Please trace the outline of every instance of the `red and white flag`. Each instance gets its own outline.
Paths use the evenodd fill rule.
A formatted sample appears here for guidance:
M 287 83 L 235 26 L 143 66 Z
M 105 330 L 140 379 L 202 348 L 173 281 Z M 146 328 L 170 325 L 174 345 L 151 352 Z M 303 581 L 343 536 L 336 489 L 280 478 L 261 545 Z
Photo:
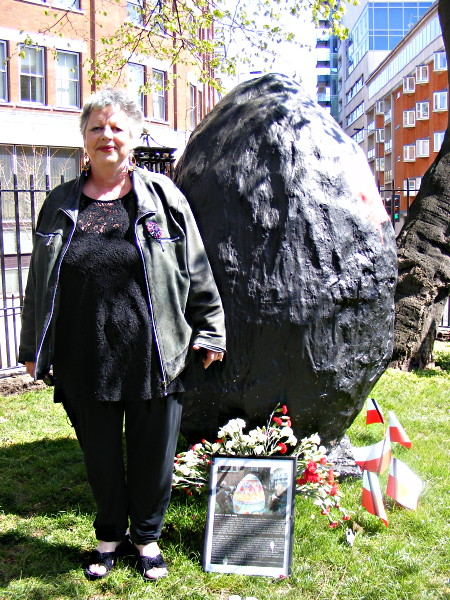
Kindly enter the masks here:
M 398 503 L 409 509 L 416 510 L 419 496 L 423 489 L 424 484 L 420 478 L 404 463 L 396 458 L 392 458 L 389 474 L 386 493 Z
M 375 399 L 369 397 L 367 401 L 367 406 L 366 425 L 377 423 L 384 423 L 383 415 L 379 406 Z
M 412 444 L 409 438 L 404 429 L 393 412 L 389 410 L 389 432 L 390 438 L 392 442 L 396 442 L 410 449 Z
M 377 516 L 384 522 L 385 526 L 388 526 L 388 522 L 383 501 L 380 483 L 377 475 L 369 471 L 365 470 L 363 474 L 362 501 L 362 505 L 369 512 Z
M 364 470 L 379 473 L 383 473 L 388 468 L 391 458 L 391 447 L 389 437 L 389 435 L 379 442 L 373 445 L 359 448 L 355 447 L 352 447 L 353 455 L 355 459 L 355 463 L 359 465 Z

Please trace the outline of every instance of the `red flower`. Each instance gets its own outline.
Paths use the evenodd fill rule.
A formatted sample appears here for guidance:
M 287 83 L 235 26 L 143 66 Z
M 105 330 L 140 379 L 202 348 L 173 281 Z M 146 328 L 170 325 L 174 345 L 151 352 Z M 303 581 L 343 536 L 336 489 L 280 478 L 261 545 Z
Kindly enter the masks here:
M 317 483 L 320 481 L 320 477 L 319 473 L 317 473 L 306 468 L 303 474 L 304 479 L 308 482 Z
M 331 510 L 328 506 L 328 508 L 323 509 L 321 512 L 322 515 L 327 515 L 330 511 Z
M 336 521 L 334 521 L 330 523 L 329 526 L 329 527 L 333 529 L 334 528 L 338 526 L 338 522 Z
M 287 450 L 287 445 L 284 443 L 281 442 L 277 444 L 277 446 L 279 449 L 279 450 L 283 455 L 286 454 Z
M 333 470 L 330 469 L 328 472 L 327 481 L 327 483 L 332 484 L 333 484 L 335 480 L 334 478 L 334 474 Z
M 283 405 L 281 409 L 283 415 L 286 415 L 288 412 L 288 407 L 285 405 Z
M 277 417 L 273 417 L 273 420 L 277 425 L 282 426 L 283 426 L 283 422 L 282 422 L 281 418 Z
M 337 484 L 334 483 L 332 486 L 330 492 L 329 490 L 329 495 L 333 496 L 337 494 L 338 492 L 338 488 Z
M 322 457 L 320 458 L 320 462 L 322 465 L 326 465 L 328 461 L 326 457 Z
M 292 426 L 291 419 L 289 418 L 287 418 L 285 425 L 285 426 L 290 427 Z
M 350 515 L 344 515 L 343 518 L 344 521 L 348 521 L 350 519 Z
M 297 479 L 297 484 L 299 485 L 303 485 L 307 483 L 306 479 L 302 478 L 298 478 L 300 479 Z
M 315 473 L 317 469 L 317 465 L 315 461 L 310 461 L 307 465 L 307 470 L 311 472 L 311 473 Z
M 207 443 L 207 440 L 206 439 L 202 439 L 201 442 L 203 444 Z
M 219 443 L 219 444 L 223 443 L 223 439 L 222 438 L 218 438 L 220 439 L 217 439 L 215 443 Z

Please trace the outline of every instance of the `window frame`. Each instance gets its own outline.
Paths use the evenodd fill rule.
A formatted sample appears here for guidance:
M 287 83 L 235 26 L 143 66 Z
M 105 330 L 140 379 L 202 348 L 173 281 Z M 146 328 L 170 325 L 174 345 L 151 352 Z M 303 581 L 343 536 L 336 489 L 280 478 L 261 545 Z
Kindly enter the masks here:
M 406 94 L 411 94 L 415 92 L 415 84 L 416 84 L 414 76 L 408 76 L 403 78 L 403 93 Z
M 403 111 L 403 127 L 410 128 L 410 127 L 414 127 L 416 122 L 416 110 L 414 109 L 408 109 Z M 412 117 L 412 124 L 410 121 Z
M 145 0 L 127 0 L 126 6 L 127 14 L 126 19 L 127 21 L 139 26 L 144 27 L 145 23 L 144 20 Z
M 197 88 L 194 84 L 189 84 L 189 104 L 190 124 L 190 128 L 194 130 L 198 123 L 197 105 L 198 101 Z
M 448 91 L 446 90 L 439 90 L 441 91 L 437 91 L 433 92 L 433 111 L 436 112 L 444 112 L 448 110 Z M 437 104 L 440 104 L 440 100 L 438 101 L 436 100 L 444 98 L 445 98 L 445 106 L 437 106 Z
M 4 54 L 2 57 L 2 52 L 0 49 L 0 77 L 2 80 L 2 86 L 4 91 L 3 98 L 0 93 L 0 102 L 5 102 L 5 103 L 9 101 L 9 91 L 8 86 L 9 82 L 8 63 L 7 61 L 8 57 L 8 44 L 7 40 L 0 40 L 0 48 L 4 48 Z
M 65 50 L 56 49 L 55 64 L 55 102 L 57 107 L 66 108 L 80 108 L 80 91 L 81 85 L 80 57 L 79 53 Z M 75 57 L 76 61 L 76 71 L 77 77 L 67 79 L 67 84 L 69 96 L 71 95 L 70 85 L 71 83 L 75 85 L 74 96 L 75 94 L 75 102 L 66 104 L 62 102 L 58 102 L 58 94 L 64 93 L 58 89 L 59 81 L 65 81 L 58 76 L 58 59 L 59 55 L 70 55 Z
M 403 145 L 403 162 L 415 162 L 415 158 L 416 146 L 415 144 L 411 144 L 407 145 Z
M 428 120 L 429 118 L 430 113 L 429 108 L 429 101 L 418 101 L 420 102 L 416 102 L 416 121 L 419 120 Z
M 445 135 L 445 131 L 440 131 L 438 132 L 434 132 L 433 137 L 434 138 L 433 143 L 433 151 L 435 152 L 439 152 L 441 148 Z M 438 139 L 439 140 L 441 141 L 439 143 Z
M 19 48 L 21 53 L 25 50 L 29 51 L 34 49 L 41 58 L 42 73 L 35 74 L 23 73 L 22 69 L 24 59 L 21 55 L 19 62 L 20 102 L 24 103 L 44 106 L 46 103 L 46 62 L 45 47 L 43 46 L 20 44 Z M 22 78 L 26 78 L 31 85 L 33 79 L 40 82 L 40 85 L 42 100 L 24 99 L 22 96 Z M 32 94 L 32 90 L 30 86 L 30 97 Z
M 428 66 L 426 65 L 420 65 L 416 67 L 415 79 L 416 77 L 416 84 L 424 84 L 429 82 L 429 73 Z
M 128 73 L 128 81 L 130 88 L 134 88 L 132 91 L 132 97 L 135 99 L 143 114 L 146 115 L 145 97 L 145 93 L 142 91 L 138 92 L 140 87 L 145 86 L 146 78 L 146 70 L 145 65 L 129 61 L 127 64 Z M 139 81 L 134 81 L 130 75 L 131 71 L 137 72 L 138 70 L 142 75 Z M 135 84 L 139 84 L 138 86 Z
M 448 69 L 446 52 L 444 51 L 438 51 L 434 53 L 434 64 L 433 62 L 434 67 L 433 71 L 439 72 L 444 71 Z M 445 63 L 445 66 L 442 65 L 442 63 Z
M 425 158 L 429 157 L 430 153 L 430 142 L 429 138 L 423 138 L 421 139 L 417 139 L 416 142 L 416 158 Z
M 159 121 L 167 122 L 167 94 L 166 90 L 167 78 L 167 72 L 157 69 L 152 69 L 152 119 Z M 155 75 L 161 75 L 162 82 L 158 83 L 157 85 L 162 87 L 162 89 L 157 89 L 155 82 Z M 155 114 L 155 107 L 162 108 L 163 109 L 159 111 L 164 115 L 162 117 Z

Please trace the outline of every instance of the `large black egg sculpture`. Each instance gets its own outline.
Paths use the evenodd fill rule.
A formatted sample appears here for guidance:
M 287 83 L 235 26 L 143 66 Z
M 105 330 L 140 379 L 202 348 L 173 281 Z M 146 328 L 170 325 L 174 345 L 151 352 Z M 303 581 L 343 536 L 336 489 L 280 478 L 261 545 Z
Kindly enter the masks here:
M 213 440 L 218 428 L 232 418 L 242 417 L 250 427 L 264 424 L 277 403 L 287 404 L 297 436 L 318 432 L 326 445 L 340 440 L 362 407 L 367 396 L 385 369 L 392 350 L 395 289 L 397 264 L 394 233 L 363 152 L 296 82 L 282 75 L 272 74 L 239 85 L 222 99 L 194 131 L 175 171 L 175 181 L 189 200 L 199 226 L 223 301 L 226 315 L 228 350 L 225 360 L 204 370 L 197 356 L 185 374 L 187 389 L 182 431 L 190 441 Z

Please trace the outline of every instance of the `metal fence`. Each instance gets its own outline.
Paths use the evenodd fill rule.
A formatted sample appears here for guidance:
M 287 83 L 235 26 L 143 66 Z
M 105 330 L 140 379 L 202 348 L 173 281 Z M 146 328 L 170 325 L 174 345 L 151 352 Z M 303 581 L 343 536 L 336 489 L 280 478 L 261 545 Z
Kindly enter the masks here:
M 49 175 L 45 179 L 45 184 L 36 188 L 35 179 L 32 174 L 27 181 L 14 175 L 12 187 L 3 190 L 0 182 L 0 279 L 1 283 L 0 296 L 0 377 L 10 374 L 22 368 L 17 361 L 20 332 L 21 311 L 23 303 L 24 291 L 28 272 L 37 216 L 43 201 L 51 186 Z M 136 151 L 137 165 L 172 176 L 174 159 L 173 155 L 174 149 L 139 147 Z M 450 305 L 447 303 L 442 322 L 443 327 L 450 328 Z

